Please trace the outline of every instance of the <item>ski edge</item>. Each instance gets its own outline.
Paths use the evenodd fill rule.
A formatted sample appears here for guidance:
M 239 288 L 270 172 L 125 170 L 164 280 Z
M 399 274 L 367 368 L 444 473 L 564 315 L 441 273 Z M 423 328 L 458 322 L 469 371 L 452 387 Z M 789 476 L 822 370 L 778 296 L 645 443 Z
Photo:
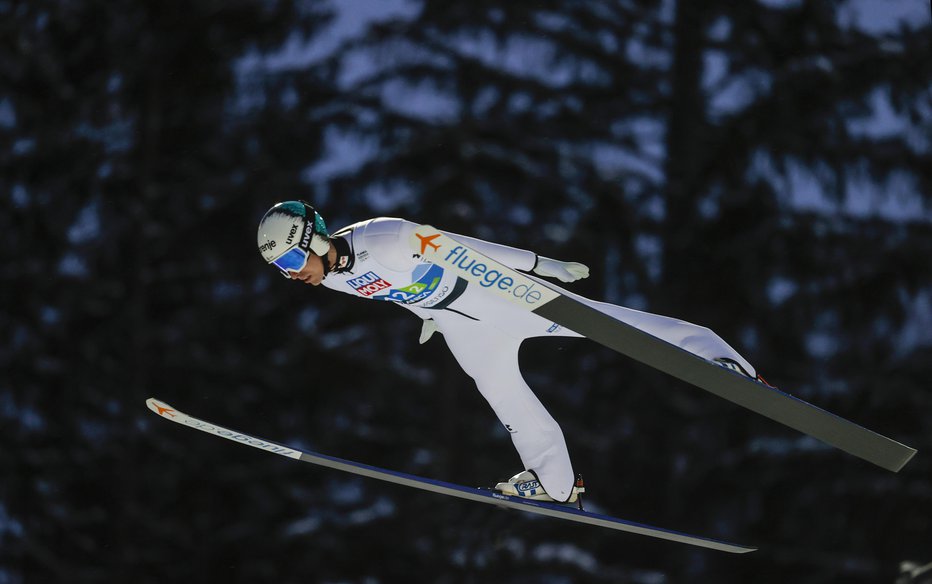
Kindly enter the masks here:
M 729 553 L 741 554 L 756 551 L 758 548 L 685 533 L 591 512 L 581 511 L 574 508 L 534 501 L 517 500 L 513 497 L 489 490 L 477 488 L 473 489 L 459 485 L 385 469 L 295 448 L 211 423 L 186 414 L 154 397 L 146 400 L 147 407 L 161 417 L 173 422 L 264 451 L 312 464 L 431 492 L 566 520 Z

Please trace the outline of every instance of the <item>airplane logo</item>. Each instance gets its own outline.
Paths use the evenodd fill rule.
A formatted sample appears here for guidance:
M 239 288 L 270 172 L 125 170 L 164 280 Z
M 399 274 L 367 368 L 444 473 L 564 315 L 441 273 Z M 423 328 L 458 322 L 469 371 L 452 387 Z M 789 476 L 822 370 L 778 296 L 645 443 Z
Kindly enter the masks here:
M 421 241 L 421 255 L 424 255 L 427 247 L 429 246 L 435 250 L 439 251 L 440 245 L 432 242 L 442 234 L 439 233 L 426 237 L 416 233 L 415 234 Z
M 173 409 L 159 405 L 157 402 L 153 402 L 157 410 L 159 415 L 165 416 L 166 414 L 171 417 L 175 417 L 175 413 Z

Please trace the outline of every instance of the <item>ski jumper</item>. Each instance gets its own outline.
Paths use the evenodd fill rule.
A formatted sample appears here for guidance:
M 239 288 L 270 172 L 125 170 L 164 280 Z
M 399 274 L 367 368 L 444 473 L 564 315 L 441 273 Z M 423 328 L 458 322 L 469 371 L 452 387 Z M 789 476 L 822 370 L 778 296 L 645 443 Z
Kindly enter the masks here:
M 525 381 L 519 369 L 518 352 L 523 339 L 544 336 L 582 336 L 532 313 L 521 309 L 423 259 L 408 246 L 409 237 L 418 225 L 399 218 L 376 218 L 346 227 L 333 234 L 336 246 L 343 249 L 345 260 L 321 282 L 326 287 L 363 298 L 400 304 L 424 319 L 433 319 L 458 363 L 471 378 L 508 432 L 525 468 L 536 473 L 545 491 L 555 500 L 566 501 L 571 495 L 575 477 L 562 431 Z M 754 368 L 711 330 L 684 321 L 590 300 L 546 282 L 546 285 L 621 321 L 706 359 L 727 357 L 736 361 L 752 376 L 756 375 Z M 450 237 L 514 269 L 530 272 L 538 262 L 536 253 L 447 232 Z

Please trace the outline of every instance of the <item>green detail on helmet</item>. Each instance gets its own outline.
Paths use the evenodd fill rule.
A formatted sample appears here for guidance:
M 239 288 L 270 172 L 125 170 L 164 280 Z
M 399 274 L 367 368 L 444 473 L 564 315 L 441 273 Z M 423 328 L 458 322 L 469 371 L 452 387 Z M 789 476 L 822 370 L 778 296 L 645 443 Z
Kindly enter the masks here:
M 319 213 L 315 212 L 314 223 L 314 231 L 319 234 L 326 236 L 329 236 L 329 233 L 323 219 Z
M 286 212 L 296 216 L 302 217 L 306 217 L 306 212 L 305 207 L 302 203 L 294 201 L 288 201 L 288 202 L 281 203 L 276 211 Z

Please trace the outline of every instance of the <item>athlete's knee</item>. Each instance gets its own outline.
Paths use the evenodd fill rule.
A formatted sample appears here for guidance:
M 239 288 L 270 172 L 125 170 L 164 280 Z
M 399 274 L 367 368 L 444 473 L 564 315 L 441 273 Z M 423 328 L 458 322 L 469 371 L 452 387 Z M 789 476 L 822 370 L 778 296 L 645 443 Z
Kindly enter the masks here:
M 721 356 L 716 352 L 720 352 L 728 345 L 716 333 L 707 327 L 696 325 L 689 323 L 683 323 L 677 326 L 674 336 L 677 340 L 676 344 L 682 348 L 694 352 L 696 352 L 707 358 Z M 713 355 L 703 355 L 708 352 L 717 353 Z
M 510 370 L 484 370 L 470 374 L 480 392 L 488 396 L 499 395 L 503 396 L 508 395 L 514 395 L 516 391 L 523 391 L 526 387 L 526 383 L 520 374 Z

